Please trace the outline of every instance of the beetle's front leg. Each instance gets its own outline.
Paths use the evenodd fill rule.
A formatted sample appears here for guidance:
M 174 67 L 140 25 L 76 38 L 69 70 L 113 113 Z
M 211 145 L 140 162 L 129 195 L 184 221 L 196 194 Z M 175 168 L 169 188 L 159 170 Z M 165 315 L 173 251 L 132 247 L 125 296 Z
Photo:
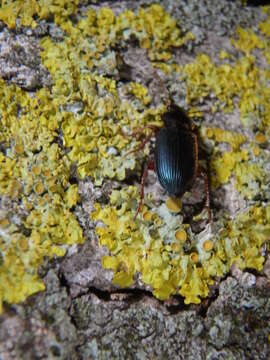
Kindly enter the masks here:
M 144 164 L 143 173 L 141 179 L 141 187 L 140 200 L 136 213 L 134 217 L 134 221 L 135 220 L 138 214 L 141 210 L 143 202 L 144 196 L 144 190 L 145 182 L 148 172 L 149 168 L 150 170 L 154 170 L 154 162 L 151 158 L 147 163 Z
M 130 151 L 129 151 L 124 155 L 125 157 L 132 153 L 138 152 L 140 150 L 144 149 L 145 145 L 150 142 L 151 139 L 156 132 L 160 130 L 160 128 L 154 125 L 150 125 L 143 128 L 138 128 L 134 133 L 133 131 L 132 136 L 136 137 L 137 135 L 142 133 L 145 129 L 149 129 L 151 130 L 149 135 L 141 142 L 141 144 L 134 149 Z
M 140 150 L 144 149 L 145 145 L 149 142 L 150 142 L 150 141 L 153 136 L 153 129 L 148 136 L 143 140 L 139 146 L 132 150 L 126 153 L 125 156 L 126 156 L 132 153 L 138 152 Z

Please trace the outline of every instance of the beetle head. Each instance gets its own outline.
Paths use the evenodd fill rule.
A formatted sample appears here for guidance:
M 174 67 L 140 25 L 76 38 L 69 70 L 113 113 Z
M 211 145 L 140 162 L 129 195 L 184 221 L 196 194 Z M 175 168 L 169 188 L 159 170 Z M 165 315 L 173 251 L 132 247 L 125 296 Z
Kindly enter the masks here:
M 164 122 L 165 127 L 172 128 L 181 128 L 185 130 L 190 130 L 192 129 L 192 125 L 190 120 L 185 111 L 181 108 L 174 104 L 170 104 L 168 108 L 167 112 L 163 114 L 162 119 Z

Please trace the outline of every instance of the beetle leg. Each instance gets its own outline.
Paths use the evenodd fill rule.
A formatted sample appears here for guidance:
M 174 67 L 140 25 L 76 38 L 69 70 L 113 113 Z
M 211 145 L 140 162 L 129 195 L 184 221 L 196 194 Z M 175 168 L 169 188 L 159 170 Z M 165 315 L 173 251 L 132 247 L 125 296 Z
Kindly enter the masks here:
M 200 172 L 199 171 L 198 154 L 198 138 L 196 134 L 191 132 L 187 132 L 193 137 L 194 141 L 194 153 L 195 159 L 194 173 L 192 179 L 190 181 L 189 186 L 193 186 L 192 185 Z
M 148 162 L 144 164 L 144 168 L 143 173 L 141 179 L 141 187 L 140 200 L 136 213 L 134 217 L 134 222 L 138 214 L 141 210 L 143 202 L 144 196 L 144 190 L 145 182 L 148 172 L 149 169 L 153 169 L 154 168 L 154 164 L 153 160 L 148 160 Z
M 150 142 L 150 141 L 153 136 L 154 130 L 152 130 L 148 136 L 143 140 L 139 146 L 132 150 L 126 153 L 125 156 L 129 155 L 130 154 L 138 151 L 144 148 L 147 143 Z
M 124 156 L 125 157 L 130 154 L 138 151 L 144 148 L 144 147 L 151 139 L 154 133 L 161 129 L 159 127 L 155 125 L 148 125 L 144 127 L 138 128 L 130 135 L 124 133 L 122 129 L 120 129 L 121 135 L 125 136 L 126 138 L 127 136 L 131 137 L 131 136 L 136 138 L 146 129 L 151 129 L 151 131 L 149 135 L 143 140 L 141 144 L 134 149 L 126 153 Z
M 125 132 L 124 132 L 122 128 L 119 129 L 120 134 L 126 138 L 133 137 L 137 138 L 142 134 L 145 129 L 146 128 L 141 127 L 140 128 L 136 128 L 135 132 L 134 130 L 131 134 L 129 134 Z
M 154 125 L 147 125 L 143 127 L 139 127 L 134 131 L 130 134 L 125 133 L 121 128 L 118 130 L 122 136 L 127 137 L 138 137 L 138 135 L 141 135 L 145 129 L 150 129 L 154 132 L 159 131 L 161 127 Z
M 205 203 L 204 207 L 207 209 L 208 215 L 208 223 L 211 223 L 212 221 L 212 214 L 210 206 L 210 199 L 209 188 L 208 177 L 206 171 L 200 167 L 198 170 L 198 175 L 200 175 L 203 177 L 204 181 L 204 188 L 206 196 Z
M 158 81 L 157 86 L 162 88 L 161 91 L 162 94 L 165 94 L 165 105 L 167 109 L 171 104 L 173 102 L 171 101 L 170 94 L 167 87 L 165 82 L 158 73 L 158 69 L 154 67 L 153 68 L 153 72 L 155 76 Z M 162 97 L 161 98 L 162 100 Z
M 140 134 L 146 129 L 151 129 L 153 133 L 154 132 L 157 131 L 161 128 L 155 125 L 146 125 L 145 127 L 141 127 L 136 129 L 132 134 L 132 136 L 137 135 L 135 134 Z

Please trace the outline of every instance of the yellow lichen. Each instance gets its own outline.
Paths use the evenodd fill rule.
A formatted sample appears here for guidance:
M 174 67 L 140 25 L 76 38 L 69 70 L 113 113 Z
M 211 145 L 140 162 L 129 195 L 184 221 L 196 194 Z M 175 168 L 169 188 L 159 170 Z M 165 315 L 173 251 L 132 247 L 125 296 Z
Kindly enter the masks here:
M 263 144 L 267 142 L 267 139 L 265 135 L 261 133 L 257 133 L 259 134 L 256 134 L 255 139 L 256 142 L 260 144 Z
M 186 234 L 185 230 L 181 229 L 179 230 L 175 233 L 175 237 L 178 241 L 183 242 L 185 242 L 187 238 L 187 234 Z
M 150 103 L 151 99 L 151 98 L 148 94 L 148 89 L 144 86 L 138 83 L 132 82 L 129 84 L 130 88 L 130 92 L 138 99 L 142 101 L 144 105 L 148 105 Z
M 221 50 L 219 56 L 221 60 L 228 59 L 226 58 L 231 58 L 232 56 L 230 54 L 223 50 Z
M 233 66 L 228 64 L 215 65 L 208 55 L 200 54 L 193 62 L 182 67 L 182 73 L 181 78 L 185 81 L 187 89 L 187 100 L 190 105 L 195 105 L 198 100 L 208 96 L 212 93 L 216 96 L 216 104 L 211 108 L 214 112 L 219 108 L 226 112 L 232 112 L 236 103 L 238 103 L 241 119 L 244 124 L 248 123 L 251 113 L 254 113 L 256 119 L 258 122 L 258 113 L 260 108 L 260 115 L 263 126 L 269 126 L 270 108 L 268 100 L 270 93 L 270 87 L 266 79 L 269 79 L 269 72 L 263 69 L 256 67 L 254 56 L 250 55 L 243 57 L 236 61 Z
M 105 49 L 100 49 L 93 54 L 91 41 L 82 42 L 81 38 L 83 34 L 75 27 L 70 27 L 70 36 L 61 43 L 55 43 L 48 38 L 42 39 L 42 45 L 45 50 L 42 54 L 42 59 L 54 77 L 54 82 L 53 92 L 57 100 L 70 103 L 82 101 L 82 113 L 74 115 L 70 112 L 63 112 L 61 116 L 63 120 L 62 126 L 64 137 L 64 145 L 72 150 L 68 154 L 69 159 L 78 164 L 78 174 L 82 178 L 88 175 L 94 177 L 96 184 L 100 184 L 105 176 L 111 178 L 115 177 L 122 181 L 125 177 L 126 169 L 135 169 L 135 157 L 124 158 L 123 155 L 132 139 L 124 135 L 121 129 L 132 122 L 134 128 L 148 124 L 150 119 L 152 124 L 161 124 L 157 116 L 164 112 L 164 106 L 157 109 L 146 109 L 143 113 L 139 112 L 127 102 L 120 101 L 116 89 L 115 80 L 100 76 L 85 70 L 89 67 L 83 55 L 89 50 L 94 62 L 97 61 L 97 55 L 102 53 Z M 141 85 L 134 83 L 130 85 L 133 93 L 145 103 L 151 101 L 146 95 L 147 89 Z M 102 17 L 105 22 L 109 21 L 108 28 L 111 32 L 111 22 L 115 25 L 113 20 L 107 20 L 110 12 L 106 10 Z M 103 93 L 102 98 L 99 93 Z
M 0 307 L 3 301 L 13 303 L 21 301 L 33 293 L 44 289 L 44 284 L 39 278 L 37 272 L 45 257 L 63 256 L 65 252 L 65 246 L 83 242 L 82 230 L 74 216 L 68 209 L 75 205 L 78 199 L 77 194 L 73 195 L 74 185 L 67 190 L 67 196 L 63 196 L 69 184 L 70 168 L 71 164 L 60 148 L 53 141 L 57 133 L 60 118 L 57 114 L 58 106 L 48 91 L 43 89 L 37 92 L 35 96 L 31 97 L 24 91 L 12 85 L 8 86 L 1 80 L 0 89 L 2 100 L 0 105 L 1 119 L 1 138 L 8 148 L 6 154 L 1 153 L 0 158 L 0 194 L 21 201 L 28 215 L 22 220 L 24 228 L 29 228 L 29 236 L 22 235 L 19 226 L 11 222 L 2 222 L 1 241 L 0 290 Z M 18 119 L 17 117 L 17 106 L 22 108 Z
M 248 159 L 248 155 L 247 151 L 243 150 L 241 151 L 236 152 L 230 151 L 232 152 L 226 152 L 222 155 L 218 153 L 217 154 L 211 161 L 211 172 L 213 176 L 213 185 L 216 186 L 220 184 L 224 184 L 228 182 L 231 176 L 233 171 L 235 168 L 236 163 L 238 163 Z
M 22 26 L 30 26 L 34 28 L 38 25 L 37 24 L 33 17 L 37 16 L 41 19 L 47 19 L 53 14 L 56 24 L 60 24 L 72 14 L 76 11 L 79 0 L 26 0 L 8 1 L 2 1 L 0 12 L 0 19 L 7 24 L 9 28 L 13 29 L 16 25 L 16 19 L 19 19 Z
M 259 28 L 262 34 L 268 36 L 266 37 L 270 37 L 270 18 L 266 19 L 268 20 L 259 23 Z
M 185 303 L 188 304 L 192 303 L 197 304 L 201 302 L 200 298 L 202 298 L 207 297 L 207 296 L 209 292 L 206 279 L 204 277 L 204 272 L 203 268 L 194 265 L 187 274 L 187 277 L 184 282 L 179 292 L 185 299 Z M 209 283 L 212 283 L 209 281 L 208 279 Z
M 199 260 L 199 256 L 197 252 L 192 252 L 190 255 L 190 259 L 193 263 L 197 263 Z
M 236 132 L 227 131 L 219 128 L 203 128 L 202 130 L 202 134 L 205 134 L 208 138 L 213 139 L 217 142 L 219 143 L 226 142 L 224 143 L 229 143 L 232 147 L 233 150 L 237 150 L 241 144 L 245 143 L 246 139 L 246 137 Z
M 121 286 L 130 286 L 136 273 L 140 273 L 144 283 L 151 285 L 155 296 L 162 300 L 178 292 L 185 298 L 185 303 L 200 303 L 200 298 L 208 296 L 208 285 L 212 283 L 212 276 L 221 276 L 228 271 L 234 262 L 241 268 L 249 267 L 261 270 L 264 259 L 260 254 L 260 248 L 270 235 L 269 208 L 259 207 L 254 206 L 244 213 L 240 213 L 234 220 L 224 222 L 220 235 L 215 235 L 215 248 L 213 240 L 203 238 L 198 243 L 195 238 L 190 240 L 194 247 L 198 246 L 199 254 L 193 251 L 189 256 L 185 252 L 184 241 L 180 241 L 176 247 L 170 236 L 163 235 L 168 231 L 167 223 L 159 225 L 156 232 L 150 232 L 149 226 L 145 224 L 143 216 L 139 214 L 135 224 L 133 220 L 137 205 L 133 203 L 134 196 L 138 189 L 130 187 L 119 191 L 113 191 L 111 198 L 111 204 L 106 206 L 102 209 L 100 205 L 96 203 L 96 209 L 92 216 L 92 220 L 102 220 L 106 226 L 97 228 L 101 246 L 106 246 L 112 255 L 104 257 L 103 266 L 114 271 L 114 284 Z M 180 220 L 177 215 L 171 215 L 163 204 L 158 211 L 159 215 L 165 219 L 169 216 L 171 228 L 178 226 Z M 182 234 L 186 233 L 182 230 L 178 230 Z
M 203 243 L 203 247 L 205 251 L 209 251 L 213 249 L 213 242 L 209 240 L 208 240 Z
M 1 218 L 0 311 L 3 301 L 14 303 L 24 300 L 30 294 L 45 288 L 36 270 L 45 257 L 64 256 L 67 245 L 83 243 L 82 231 L 72 211 L 79 200 L 78 187 L 69 183 L 71 165 L 76 164 L 78 177 L 92 176 L 96 185 L 101 185 L 105 177 L 125 180 L 127 169 L 135 170 L 137 154 L 125 154 L 140 144 L 136 137 L 127 135 L 150 124 L 161 126 L 161 116 L 166 110 L 166 106 L 153 107 L 146 87 L 138 83 L 131 83 L 125 87 L 136 99 L 124 100 L 119 96 L 117 82 L 113 78 L 117 73 L 116 45 L 133 37 L 145 48 L 153 65 L 170 74 L 176 73 L 184 81 L 190 116 L 203 118 L 200 103 L 203 98 L 215 95 L 211 110 L 239 111 L 242 124 L 250 130 L 254 129 L 264 136 L 269 136 L 270 118 L 270 72 L 257 66 L 254 48 L 259 48 L 269 62 L 269 19 L 259 25 L 260 33 L 238 28 L 236 38 L 232 42 L 242 55 L 237 59 L 223 51 L 219 52 L 222 65 L 215 64 L 207 55 L 201 54 L 191 63 L 181 66 L 173 63 L 171 48 L 180 46 L 194 38 L 190 32 L 183 37 L 176 21 L 158 4 L 140 8 L 137 13 L 127 10 L 116 16 L 110 8 L 89 9 L 74 23 L 69 16 L 77 12 L 78 0 L 3 1 L 0 10 L 0 18 L 11 28 L 16 27 L 16 21 L 22 25 L 35 27 L 40 19 L 54 18 L 54 22 L 64 30 L 63 40 L 55 41 L 47 36 L 40 41 L 42 63 L 50 71 L 53 81 L 52 90 L 40 89 L 33 96 L 13 85 L 0 81 L 0 140 L 7 152 L 0 152 L 0 193 L 22 205 L 25 214 L 21 221 L 27 235 L 5 215 Z M 217 234 L 208 233 L 197 236 L 182 223 L 181 204 L 166 203 L 156 206 L 149 195 L 142 211 L 134 222 L 139 190 L 133 186 L 117 191 L 112 191 L 109 205 L 96 204 L 92 219 L 103 221 L 104 227 L 97 227 L 100 245 L 108 247 L 109 255 L 102 258 L 102 266 L 114 272 L 113 283 L 123 287 L 131 286 L 138 272 L 145 284 L 152 286 L 153 294 L 162 300 L 180 292 L 186 303 L 199 303 L 200 299 L 208 295 L 208 287 L 213 281 L 213 277 L 226 274 L 234 262 L 242 269 L 248 267 L 261 270 L 264 259 L 259 249 L 269 238 L 269 206 L 254 205 L 230 220 L 225 217 L 217 221 Z M 214 147 L 210 162 L 212 185 L 217 186 L 225 184 L 233 176 L 236 189 L 245 197 L 254 201 L 255 196 L 267 190 L 265 165 L 270 159 L 263 139 L 254 137 L 260 148 L 249 142 L 242 133 L 213 128 L 202 128 L 201 135 Z M 230 151 L 221 151 L 221 142 L 231 145 Z M 61 138 L 64 149 L 55 140 Z
M 146 221 L 151 221 L 152 219 L 152 213 L 149 211 L 147 211 L 143 213 L 143 219 Z
M 236 31 L 236 36 L 237 34 L 238 39 L 232 39 L 232 44 L 238 49 L 247 54 L 248 54 L 255 48 L 263 49 L 263 43 L 261 39 L 250 29 L 244 29 L 240 27 L 238 27 Z
M 169 197 L 166 202 L 166 205 L 168 209 L 172 212 L 178 213 L 181 209 L 181 202 L 180 198 L 173 198 Z
M 260 148 L 258 146 L 254 146 L 253 149 L 253 153 L 255 156 L 259 156 L 260 152 Z

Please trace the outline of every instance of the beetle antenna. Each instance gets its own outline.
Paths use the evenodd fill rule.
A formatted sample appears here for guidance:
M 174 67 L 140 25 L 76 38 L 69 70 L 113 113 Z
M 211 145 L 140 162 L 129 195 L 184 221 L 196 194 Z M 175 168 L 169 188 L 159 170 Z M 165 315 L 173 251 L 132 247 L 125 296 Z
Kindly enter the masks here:
M 170 104 L 171 106 L 171 101 L 170 94 L 165 82 L 161 77 L 158 72 L 158 69 L 154 67 L 153 67 L 155 75 L 162 87 L 163 88 L 163 92 L 166 94 L 165 103 L 166 108 L 169 108 Z

